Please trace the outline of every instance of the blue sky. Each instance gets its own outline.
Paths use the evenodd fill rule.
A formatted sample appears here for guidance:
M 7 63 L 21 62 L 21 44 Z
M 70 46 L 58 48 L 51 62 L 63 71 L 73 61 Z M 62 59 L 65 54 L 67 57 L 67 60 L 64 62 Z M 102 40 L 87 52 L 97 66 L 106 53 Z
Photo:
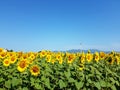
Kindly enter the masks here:
M 52 50 L 58 50 L 79 49 L 88 49 L 93 48 L 103 50 L 111 50 L 120 51 L 120 0 L 1 0 L 0 3 L 0 47 L 10 49 L 12 49 L 16 51 L 38 51 L 43 49 Z

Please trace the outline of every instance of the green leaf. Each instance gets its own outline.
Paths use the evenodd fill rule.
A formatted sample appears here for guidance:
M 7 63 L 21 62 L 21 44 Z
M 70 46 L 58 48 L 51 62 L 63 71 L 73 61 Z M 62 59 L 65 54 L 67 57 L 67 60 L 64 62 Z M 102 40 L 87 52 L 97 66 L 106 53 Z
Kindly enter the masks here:
M 2 88 L 0 88 L 0 90 L 5 90 Z
M 5 81 L 5 87 L 9 88 L 10 90 L 11 86 L 11 81 L 9 80 L 7 81 Z
M 4 81 L 4 80 L 1 76 L 0 81 L 0 83 Z
M 21 90 L 30 90 L 26 87 L 25 87 Z
M 62 80 L 59 80 L 59 84 L 60 88 L 61 89 L 67 86 L 65 84 Z
M 116 82 L 116 86 L 117 84 L 119 87 L 120 84 L 117 80 Z
M 92 82 L 89 78 L 87 81 L 91 84 Z
M 69 82 L 71 83 L 76 81 L 72 78 L 69 78 Z
M 32 87 L 33 85 L 34 87 L 34 83 L 35 79 L 31 77 L 30 79 Z
M 42 81 L 45 81 L 46 79 L 43 75 L 41 78 Z
M 64 72 L 65 76 L 69 79 L 70 75 L 70 71 L 66 72 Z
M 35 88 L 39 90 L 43 89 L 42 88 L 41 85 L 40 85 L 37 83 L 35 83 Z
M 97 86 L 98 90 L 102 89 L 101 88 L 100 83 L 98 82 L 94 82 L 96 88 Z
M 112 87 L 112 84 L 109 82 L 107 82 L 107 86 L 105 87 Z
M 106 82 L 102 80 L 100 82 L 101 87 L 106 87 Z
M 97 75 L 101 75 L 101 74 L 96 68 L 95 72 Z
M 21 80 L 14 77 L 13 77 L 11 82 L 13 87 L 16 86 L 22 82 Z
M 50 89 L 51 87 L 50 88 L 50 83 L 49 78 L 46 78 L 45 83 L 46 87 Z
M 78 90 L 81 88 L 82 88 L 84 83 L 82 82 L 75 82 L 75 85 Z
M 111 88 L 113 90 L 117 90 L 114 84 Z
M 112 77 L 108 78 L 111 80 L 114 85 L 115 81 Z

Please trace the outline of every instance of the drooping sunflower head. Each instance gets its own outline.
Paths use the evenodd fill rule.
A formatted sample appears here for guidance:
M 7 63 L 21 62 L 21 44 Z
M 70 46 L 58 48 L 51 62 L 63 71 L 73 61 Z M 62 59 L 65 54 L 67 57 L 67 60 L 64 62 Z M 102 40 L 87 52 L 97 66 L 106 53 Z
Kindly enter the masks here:
M 79 65 L 79 70 L 82 71 L 84 69 L 84 65 L 82 64 Z
M 109 64 L 113 64 L 114 62 L 114 58 L 111 56 L 110 55 L 107 59 L 107 61 Z
M 31 74 L 35 76 L 38 76 L 39 72 L 40 74 L 40 70 L 39 66 L 35 65 L 33 65 L 30 69 Z
M 118 64 L 120 63 L 120 59 L 116 54 L 115 59 L 115 63 Z

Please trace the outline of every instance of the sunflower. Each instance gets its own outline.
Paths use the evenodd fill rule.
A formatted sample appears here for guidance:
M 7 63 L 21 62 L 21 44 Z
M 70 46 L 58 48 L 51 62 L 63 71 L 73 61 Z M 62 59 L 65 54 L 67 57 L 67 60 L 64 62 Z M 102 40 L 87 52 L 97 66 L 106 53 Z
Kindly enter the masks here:
M 75 54 L 70 54 L 68 57 L 68 63 L 72 63 L 75 58 Z
M 10 61 L 12 64 L 16 62 L 17 58 L 17 56 L 12 56 L 11 58 L 10 56 Z
M 7 56 L 7 52 L 1 52 L 0 54 L 0 58 L 2 58 L 2 59 L 6 57 Z
M 16 56 L 17 53 L 15 52 L 6 52 L 9 54 L 7 54 L 9 57 Z
M 51 55 L 47 55 L 46 58 L 47 62 L 50 62 L 51 60 Z
M 84 65 L 82 64 L 79 65 L 79 70 L 82 71 L 84 69 Z
M 116 54 L 115 59 L 116 64 L 119 64 L 120 63 L 120 59 Z
M 105 53 L 104 52 L 100 52 L 100 59 L 102 59 L 102 61 L 105 57 Z
M 18 62 L 18 66 L 17 67 L 18 71 L 22 72 L 26 69 L 28 65 L 28 61 L 25 59 L 22 60 Z
M 25 52 L 22 56 L 22 59 L 27 59 L 28 58 L 28 54 L 26 53 Z
M 40 56 L 41 58 L 46 56 L 47 54 L 48 53 L 44 50 L 43 49 L 40 53 Z
M 21 58 L 23 54 L 23 52 L 18 52 L 17 54 L 17 58 Z
M 80 62 L 82 63 L 85 63 L 85 53 L 83 51 L 80 58 Z
M 56 63 L 55 62 L 55 59 L 53 57 L 51 60 L 52 64 Z
M 31 74 L 35 76 L 38 76 L 39 72 L 40 74 L 40 69 L 37 65 L 33 65 L 30 69 Z
M 63 59 L 60 59 L 58 60 L 60 65 L 61 64 L 63 63 Z
M 56 58 L 57 60 L 61 60 L 62 58 L 61 54 L 56 54 Z
M 28 57 L 32 60 L 36 59 L 35 58 L 35 55 L 33 54 L 32 54 Z
M 3 48 L 0 48 L 0 53 L 5 51 L 4 50 Z
M 109 64 L 113 64 L 114 62 L 114 58 L 111 56 L 110 55 L 107 59 L 107 60 Z
M 86 60 L 89 62 L 93 59 L 93 55 L 91 53 L 87 53 L 86 56 Z
M 3 65 L 7 67 L 8 66 L 10 65 L 10 61 L 7 57 L 5 60 L 4 58 Z
M 94 60 L 97 62 L 99 61 L 99 53 L 97 52 L 95 52 Z

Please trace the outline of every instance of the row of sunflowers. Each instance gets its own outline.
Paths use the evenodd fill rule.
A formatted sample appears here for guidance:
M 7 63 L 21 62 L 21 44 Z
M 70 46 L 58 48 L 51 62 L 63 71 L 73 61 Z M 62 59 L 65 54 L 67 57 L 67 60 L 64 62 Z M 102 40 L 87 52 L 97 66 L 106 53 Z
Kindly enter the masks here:
M 113 51 L 109 53 L 101 52 L 99 52 L 91 53 L 89 49 L 87 53 L 81 52 L 76 53 L 60 52 L 54 52 L 46 50 L 43 50 L 39 52 L 20 52 L 8 51 L 2 48 L 0 48 L 0 90 L 119 90 L 120 88 L 120 53 L 115 52 Z

